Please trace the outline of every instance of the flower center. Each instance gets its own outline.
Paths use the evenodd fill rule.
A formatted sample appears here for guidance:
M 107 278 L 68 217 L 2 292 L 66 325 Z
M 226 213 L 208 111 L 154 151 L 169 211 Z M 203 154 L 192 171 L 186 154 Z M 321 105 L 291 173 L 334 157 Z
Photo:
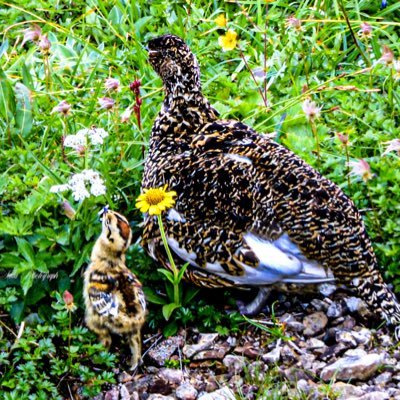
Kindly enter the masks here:
M 148 204 L 153 205 L 157 205 L 165 199 L 165 194 L 163 190 L 156 188 L 152 189 L 149 189 L 146 193 L 146 200 Z

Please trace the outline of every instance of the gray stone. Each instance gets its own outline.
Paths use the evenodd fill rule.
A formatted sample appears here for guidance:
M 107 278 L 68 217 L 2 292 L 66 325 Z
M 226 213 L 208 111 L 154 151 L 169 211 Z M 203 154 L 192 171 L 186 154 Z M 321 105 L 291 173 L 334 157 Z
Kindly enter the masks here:
M 314 364 L 316 357 L 315 355 L 308 353 L 307 353 L 300 356 L 300 362 L 302 366 L 305 370 L 311 370 Z
M 148 357 L 159 366 L 164 366 L 166 361 L 170 359 L 170 357 L 174 354 L 178 347 L 181 341 L 179 337 L 172 337 L 165 340 L 155 347 L 151 349 L 148 353 Z
M 227 355 L 223 360 L 223 364 L 227 367 L 228 371 L 232 373 L 239 374 L 241 373 L 246 365 L 247 361 L 245 357 L 241 356 L 233 355 Z
M 348 400 L 352 398 L 357 398 L 361 396 L 365 393 L 360 387 L 346 383 L 340 382 L 336 382 L 332 384 L 332 391 L 338 396 L 337 400 Z
M 182 350 L 184 355 L 189 358 L 190 358 L 198 352 L 210 349 L 213 345 L 219 334 L 215 333 L 210 333 L 212 334 L 201 334 L 199 338 L 199 340 L 197 344 L 189 345 L 185 345 Z
M 318 339 L 314 338 L 310 338 L 306 341 L 306 345 L 308 350 L 321 349 L 326 349 L 326 344 L 322 341 Z
M 328 318 L 326 317 L 325 313 L 321 311 L 318 311 L 314 313 L 306 316 L 303 321 L 303 325 L 305 326 L 304 335 L 307 336 L 313 336 L 318 333 L 322 331 L 326 326 L 328 322 Z
M 170 368 L 164 368 L 159 371 L 158 375 L 163 379 L 168 382 L 173 384 L 178 385 L 182 382 L 183 378 L 183 374 L 182 370 Z
M 380 354 L 368 354 L 364 356 L 355 355 L 351 356 L 346 356 L 327 366 L 321 371 L 321 380 L 328 381 L 335 377 L 338 380 L 365 380 L 371 377 L 382 363 L 384 357 Z
M 359 398 L 358 400 L 387 400 L 390 398 L 388 394 L 385 392 L 377 391 L 373 391 L 375 392 L 371 392 L 367 393 L 360 397 Z
M 197 397 L 198 391 L 189 383 L 185 382 L 176 388 L 176 392 L 175 392 L 177 399 L 182 400 L 195 400 Z
M 131 396 L 128 389 L 127 388 L 124 384 L 121 384 L 120 387 L 120 400 L 131 400 Z
M 236 398 L 233 392 L 229 387 L 225 386 L 220 389 L 213 392 L 204 394 L 198 397 L 198 400 L 236 400 Z
M 333 284 L 326 283 L 319 285 L 319 290 L 321 294 L 322 294 L 326 297 L 328 297 L 334 293 L 337 289 L 337 286 Z
M 117 387 L 113 387 L 113 388 L 105 393 L 104 399 L 107 400 L 119 400 L 119 391 Z
M 216 344 L 210 349 L 201 351 L 197 353 L 193 356 L 193 360 L 200 360 L 213 359 L 222 360 L 230 348 L 229 344 L 225 343 L 220 343 L 222 344 Z
M 177 400 L 172 396 L 167 396 L 160 394 L 153 393 L 148 396 L 150 397 L 147 397 L 147 400 Z
M 345 299 L 345 303 L 350 312 L 355 312 L 359 314 L 361 316 L 366 317 L 372 313 L 368 310 L 368 309 L 364 301 L 363 302 L 360 298 L 354 297 L 350 297 Z
M 386 384 L 391 381 L 392 377 L 392 373 L 388 371 L 386 371 L 377 376 L 374 380 L 374 384 L 377 385 L 384 387 L 385 387 Z
M 366 328 L 363 328 L 358 331 L 353 331 L 351 332 L 358 344 L 363 344 L 365 345 L 371 342 L 372 336 L 372 334 L 370 330 Z
M 262 355 L 261 359 L 268 364 L 272 364 L 276 363 L 280 360 L 281 354 L 281 348 L 282 347 L 278 346 L 276 348 L 269 352 L 263 355 Z
M 343 343 L 349 347 L 353 347 L 353 348 L 357 346 L 357 342 L 351 332 L 345 331 L 340 331 L 336 333 L 336 341 L 339 343 Z
M 132 375 L 129 374 L 125 371 L 123 371 L 118 377 L 118 382 L 121 383 L 125 383 L 130 381 L 134 379 L 133 378 Z
M 342 316 L 343 314 L 343 308 L 340 303 L 334 302 L 328 307 L 328 309 L 326 313 L 327 317 L 332 318 L 337 318 Z
M 318 299 L 313 299 L 310 304 L 313 306 L 316 311 L 326 311 L 330 305 L 325 302 L 325 301 Z

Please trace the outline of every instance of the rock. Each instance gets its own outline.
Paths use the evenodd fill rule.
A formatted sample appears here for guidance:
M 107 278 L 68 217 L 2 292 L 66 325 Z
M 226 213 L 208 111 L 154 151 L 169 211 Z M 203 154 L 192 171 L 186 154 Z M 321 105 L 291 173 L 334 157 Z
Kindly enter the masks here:
M 320 358 L 325 361 L 327 361 L 333 358 L 336 359 L 341 356 L 344 351 L 348 349 L 348 346 L 343 343 L 338 343 L 338 344 L 328 347 L 325 351 L 321 356 Z
M 147 398 L 147 400 L 175 400 L 175 398 L 171 396 L 166 396 L 161 394 L 151 393 Z
M 268 364 L 272 364 L 276 363 L 280 360 L 281 352 L 281 348 L 282 347 L 278 346 L 276 348 L 269 352 L 263 355 L 262 355 L 261 359 Z
M 199 338 L 199 340 L 197 344 L 189 345 L 185 345 L 182 350 L 184 355 L 188 358 L 190 358 L 197 353 L 201 351 L 210 349 L 213 345 L 214 341 L 217 339 L 218 335 L 217 333 L 210 333 L 208 334 L 201 334 Z
M 385 392 L 376 391 L 372 392 L 369 392 L 358 398 L 358 400 L 387 400 L 390 398 L 388 394 Z
M 118 382 L 121 383 L 125 383 L 131 381 L 133 379 L 132 375 L 129 374 L 125 371 L 123 371 L 118 377 Z
M 337 286 L 333 284 L 326 283 L 319 285 L 319 290 L 322 295 L 326 297 L 328 297 L 332 295 L 337 289 Z
M 183 374 L 182 370 L 175 369 L 169 368 L 164 368 L 159 371 L 158 375 L 163 379 L 168 382 L 175 385 L 179 385 L 183 380 Z
M 255 346 L 255 344 L 251 342 L 245 342 L 243 346 L 239 346 L 234 349 L 234 352 L 242 355 L 252 359 L 256 359 L 260 354 L 260 351 L 259 346 Z
M 370 330 L 366 328 L 363 328 L 358 331 L 353 331 L 351 332 L 358 344 L 365 344 L 363 345 L 370 343 L 372 338 L 372 334 Z
M 151 349 L 148 353 L 148 357 L 159 366 L 164 366 L 166 361 L 171 358 L 171 357 L 177 349 L 181 341 L 181 339 L 175 336 L 165 340 L 155 347 Z
M 226 386 L 225 386 L 220 389 L 213 392 L 204 394 L 198 397 L 198 400 L 236 400 L 236 398 L 234 394 L 230 388 Z
M 380 386 L 385 387 L 386 384 L 391 381 L 392 377 L 392 373 L 388 371 L 386 371 L 377 376 L 374 380 L 374 384 Z
M 268 365 L 265 365 L 267 364 L 260 360 L 259 361 L 255 361 L 251 362 L 248 366 L 248 371 L 247 371 L 250 377 L 256 382 L 259 382 L 264 380 L 265 374 L 268 369 Z
M 297 390 L 307 395 L 315 388 L 315 384 L 308 381 L 304 379 L 301 379 L 297 382 L 296 386 Z
M 185 382 L 176 388 L 176 395 L 177 399 L 182 400 L 195 400 L 197 397 L 198 392 L 197 391 L 190 383 Z
M 311 370 L 315 361 L 316 357 L 315 355 L 308 353 L 305 354 L 300 356 L 300 362 L 302 366 L 305 370 Z
M 227 355 L 223 360 L 223 364 L 227 367 L 228 371 L 235 374 L 240 374 L 243 370 L 246 365 L 247 361 L 245 357 L 241 356 L 233 355 Z
M 352 312 L 358 313 L 361 317 L 366 317 L 371 314 L 366 305 L 360 298 L 352 297 L 350 297 L 345 299 L 345 303 L 349 311 Z
M 286 330 L 289 332 L 295 332 L 299 333 L 303 332 L 305 328 L 302 322 L 292 321 L 286 324 Z
M 286 344 L 282 347 L 281 352 L 281 358 L 284 363 L 286 363 L 290 364 L 299 359 L 298 355 L 294 352 L 292 348 L 291 348 Z
M 329 306 L 325 301 L 318 299 L 313 299 L 310 304 L 313 306 L 316 311 L 325 311 L 327 310 Z
M 351 356 L 346 356 L 327 366 L 321 371 L 321 380 L 328 381 L 334 377 L 338 380 L 365 380 L 372 376 L 382 363 L 384 357 L 380 354 L 368 354 L 364 356 L 355 355 Z
M 345 331 L 340 331 L 336 333 L 336 340 L 338 343 L 342 343 L 349 347 L 351 347 L 353 348 L 357 346 L 357 342 L 351 332 Z
M 215 344 L 212 349 L 201 351 L 194 355 L 193 360 L 202 360 L 213 359 L 222 360 L 230 348 L 229 344 L 225 343 L 221 343 L 223 344 Z
M 306 316 L 303 321 L 303 325 L 305 326 L 304 335 L 307 336 L 313 336 L 318 333 L 322 331 L 326 326 L 328 322 L 328 320 L 324 312 L 320 311 L 318 311 L 314 313 Z
M 327 317 L 332 318 L 337 318 L 342 316 L 343 314 L 343 308 L 340 303 L 334 302 L 331 304 L 330 304 L 328 308 L 326 313 Z
M 127 388 L 123 383 L 121 386 L 120 384 L 120 400 L 131 400 L 131 396 Z
M 336 400 L 347 400 L 353 398 L 357 398 L 361 396 L 365 393 L 360 387 L 346 383 L 340 382 L 336 382 L 332 384 L 332 391 L 338 396 Z
M 119 391 L 117 387 L 113 387 L 113 388 L 105 393 L 104 399 L 107 400 L 119 400 Z
M 381 345 L 385 347 L 389 347 L 393 346 L 393 340 L 390 336 L 385 334 L 386 335 L 381 335 L 379 338 L 381 342 Z
M 324 342 L 318 339 L 314 338 L 309 338 L 306 342 L 306 346 L 308 350 L 321 349 L 326 349 L 327 346 L 326 346 Z

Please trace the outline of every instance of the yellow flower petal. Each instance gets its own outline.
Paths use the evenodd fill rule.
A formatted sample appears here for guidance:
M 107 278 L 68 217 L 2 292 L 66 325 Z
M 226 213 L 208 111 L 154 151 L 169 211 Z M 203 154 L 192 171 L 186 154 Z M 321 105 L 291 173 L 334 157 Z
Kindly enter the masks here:
M 214 21 L 215 22 L 217 26 L 221 27 L 225 27 L 227 24 L 227 20 L 224 14 L 220 14 Z
M 233 50 L 237 45 L 237 34 L 234 30 L 229 29 L 225 35 L 219 37 L 218 42 L 224 52 L 226 51 Z

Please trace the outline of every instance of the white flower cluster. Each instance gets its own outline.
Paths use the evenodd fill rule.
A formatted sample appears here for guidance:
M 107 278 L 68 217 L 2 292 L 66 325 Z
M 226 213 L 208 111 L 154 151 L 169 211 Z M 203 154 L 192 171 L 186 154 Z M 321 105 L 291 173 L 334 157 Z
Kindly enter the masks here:
M 104 138 L 108 136 L 108 133 L 104 129 L 92 127 L 88 129 L 87 128 L 79 130 L 75 135 L 69 135 L 65 137 L 64 142 L 64 146 L 73 148 L 76 150 L 83 146 L 86 146 L 87 142 L 87 137 L 93 145 L 98 145 L 103 144 Z
M 63 192 L 71 189 L 75 201 L 81 201 L 87 198 L 91 195 L 96 196 L 102 195 L 106 193 L 106 188 L 103 180 L 100 176 L 99 173 L 91 169 L 87 169 L 82 171 L 81 173 L 74 174 L 69 180 L 67 184 L 55 185 L 50 188 L 50 192 L 55 193 Z M 88 191 L 87 186 L 88 182 L 90 187 Z

